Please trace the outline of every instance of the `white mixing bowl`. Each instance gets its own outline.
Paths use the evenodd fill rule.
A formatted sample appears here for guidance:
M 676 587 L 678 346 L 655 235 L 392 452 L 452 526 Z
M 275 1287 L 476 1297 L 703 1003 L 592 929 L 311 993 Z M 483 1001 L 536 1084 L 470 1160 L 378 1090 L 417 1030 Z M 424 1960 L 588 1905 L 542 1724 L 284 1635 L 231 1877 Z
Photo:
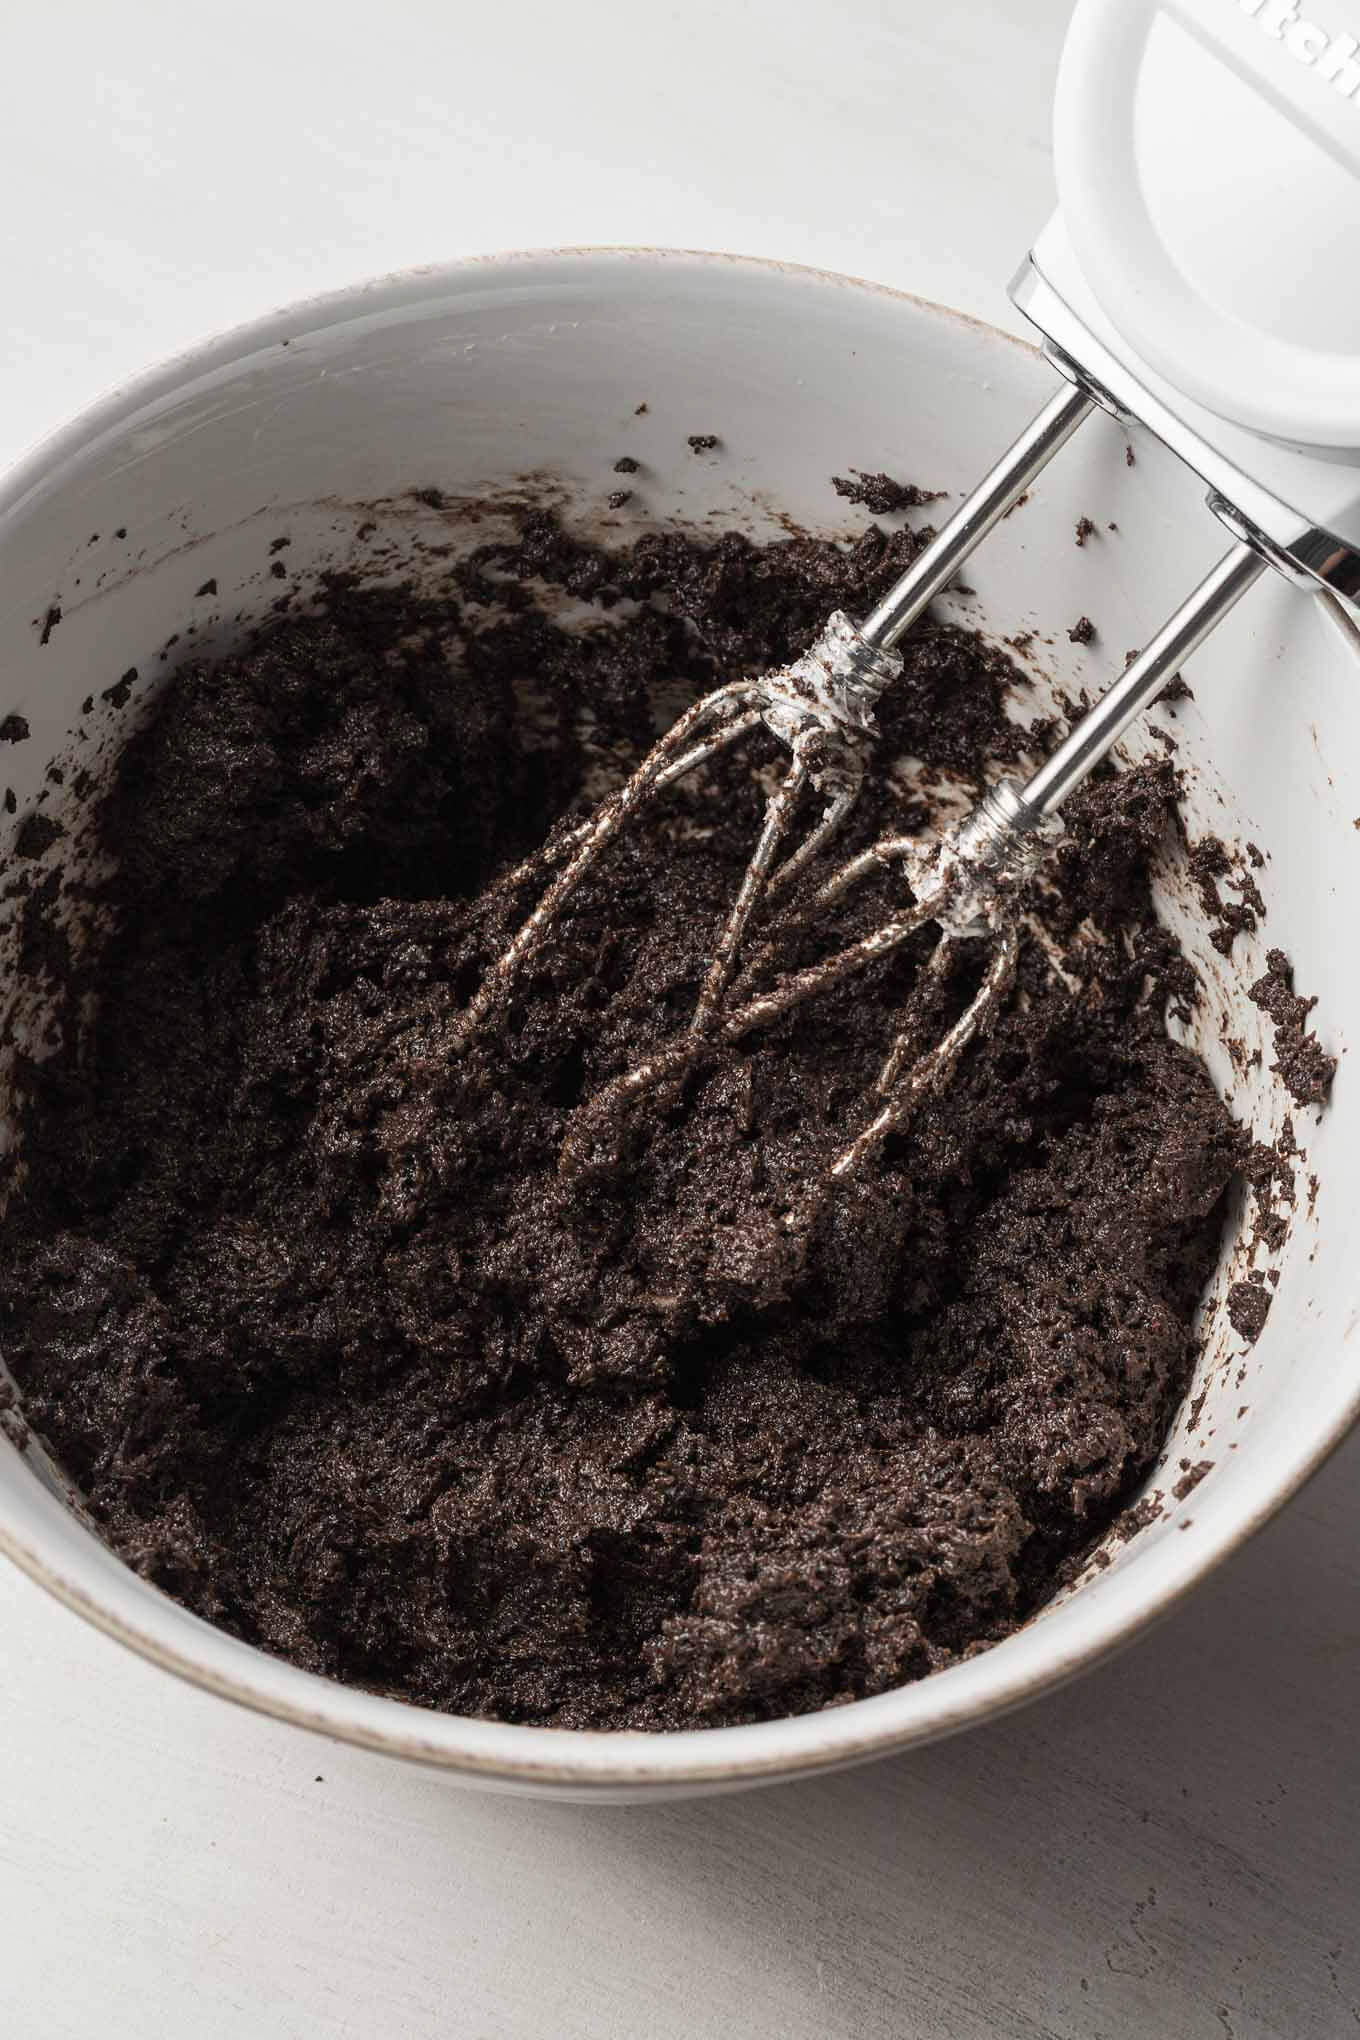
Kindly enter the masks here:
M 646 463 L 637 493 L 650 515 L 775 532 L 777 511 L 817 529 L 863 526 L 829 488 L 852 465 L 956 491 L 978 475 L 1052 388 L 1052 374 L 1028 348 L 941 308 L 840 277 L 722 257 L 648 251 L 585 251 L 495 258 L 410 274 L 290 309 L 207 344 L 105 400 L 23 462 L 0 490 L 0 711 L 25 715 L 32 736 L 0 754 L 23 815 L 52 759 L 108 758 L 185 643 L 159 659 L 165 640 L 197 618 L 200 643 L 229 636 L 277 596 L 266 546 L 286 530 L 290 572 L 349 555 L 361 524 L 447 540 L 446 514 L 403 496 L 416 485 L 474 498 L 529 473 L 562 482 L 598 515 L 622 452 Z M 72 1608 L 151 1659 L 229 1700 L 486 1785 L 566 1796 L 625 1797 L 722 1788 L 816 1772 L 942 1736 L 1035 1696 L 1129 1641 L 1265 1521 L 1334 1447 L 1360 1410 L 1360 1102 L 1343 1059 L 1347 1032 L 1360 1008 L 1360 957 L 1351 910 L 1360 874 L 1360 636 L 1341 609 L 1270 581 L 1193 664 L 1194 697 L 1174 726 L 1190 776 L 1190 823 L 1261 844 L 1269 926 L 1226 966 L 1207 943 L 1182 874 L 1168 873 L 1164 910 L 1184 929 L 1210 986 L 1197 1027 L 1216 1075 L 1267 1140 L 1284 1118 L 1261 1015 L 1243 997 L 1269 940 L 1287 947 L 1342 1065 L 1328 1112 L 1294 1114 L 1320 1187 L 1311 1214 L 1302 1197 L 1265 1333 L 1250 1352 L 1216 1311 L 1188 1406 L 1150 1483 L 1162 1510 L 1017 1634 L 974 1660 L 877 1699 L 758 1726 L 665 1735 L 557 1732 L 447 1717 L 312 1677 L 216 1631 L 140 1580 L 83 1526 L 37 1442 L 0 1437 L 0 1548 Z M 1093 686 L 1139 645 L 1226 543 L 1187 475 L 1149 443 L 1128 466 L 1123 432 L 1103 417 L 1091 424 L 977 558 L 961 613 L 1002 635 L 1033 629 L 1032 670 Z M 1226 1016 L 1266 1066 L 1242 1077 L 1218 1038 Z M 99 702 L 101 692 L 134 665 L 143 676 L 126 710 Z M 1182 1502 L 1173 1497 L 1182 1459 L 1214 1468 Z M 1069 645 L 1066 628 L 1088 612 L 1101 633 L 1090 650 Z M 1242 1270 L 1242 1248 L 1228 1240 L 1213 1296 Z M 722 458 L 695 459 L 687 434 L 720 433 Z M 1089 512 L 1101 532 L 1077 550 L 1072 526 Z

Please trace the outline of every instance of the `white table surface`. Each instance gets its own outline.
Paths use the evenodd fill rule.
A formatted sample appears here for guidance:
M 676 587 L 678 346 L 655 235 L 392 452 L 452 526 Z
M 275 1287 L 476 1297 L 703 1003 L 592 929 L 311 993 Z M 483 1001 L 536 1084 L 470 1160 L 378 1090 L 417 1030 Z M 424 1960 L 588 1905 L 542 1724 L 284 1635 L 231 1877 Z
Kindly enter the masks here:
M 668 2040 L 700 2035 L 807 2040 L 1310 2040 L 1360 2031 L 1360 1594 L 1360 1443 L 1176 1617 L 1111 1668 L 1010 1720 L 927 1752 L 818 1784 L 659 1809 L 546 1807 L 476 1796 L 229 1709 L 125 1655 L 0 1564 L 0 2034 L 19 2040 L 502 2040 Z M 6 11 L 0 81 L 1 462 L 116 380 L 215 328 L 356 276 L 464 252 L 567 242 L 654 242 L 763 252 L 879 277 L 1011 324 L 1002 287 L 1050 202 L 1046 104 L 1067 0 L 529 0 L 470 8 L 464 0 L 296 0 L 208 9 L 185 0 L 78 0 Z

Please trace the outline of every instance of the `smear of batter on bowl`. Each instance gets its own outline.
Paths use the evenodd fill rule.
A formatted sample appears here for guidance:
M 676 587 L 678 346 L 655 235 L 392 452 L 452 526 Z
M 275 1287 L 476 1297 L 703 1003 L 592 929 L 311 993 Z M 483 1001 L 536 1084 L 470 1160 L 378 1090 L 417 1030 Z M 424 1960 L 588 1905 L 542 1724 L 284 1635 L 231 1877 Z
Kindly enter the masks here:
M 620 775 L 651 738 L 657 683 L 685 697 L 798 653 L 834 607 L 861 614 L 903 569 L 917 540 L 870 530 L 854 545 L 652 533 L 608 551 L 527 507 L 514 542 L 480 548 L 436 599 L 333 581 L 318 614 L 279 617 L 240 654 L 183 668 L 126 754 L 97 820 L 116 928 L 66 986 L 66 1049 L 23 1073 L 25 1170 L 4 1220 L 0 1334 L 32 1417 L 81 1487 L 111 1543 L 148 1578 L 215 1623 L 304 1667 L 450 1711 L 575 1727 L 675 1728 L 769 1718 L 874 1694 L 966 1657 L 1022 1623 L 1129 1501 L 1160 1449 L 1193 1366 L 1193 1321 L 1246 1144 L 1195 1056 L 1167 1035 L 1166 1007 L 1194 999 L 1194 974 L 1151 908 L 1149 864 L 1170 826 L 1177 782 L 1169 762 L 1100 776 L 1070 802 L 1068 841 L 1032 902 L 1070 973 L 1027 944 L 1020 998 L 870 1178 L 845 1190 L 800 1258 L 782 1250 L 778 1214 L 844 1140 L 920 959 L 911 953 L 718 1060 L 658 1112 L 610 1176 L 566 1183 L 557 1160 L 571 1110 L 690 1013 L 712 935 L 755 837 L 761 795 L 747 764 L 719 763 L 602 866 L 495 1039 L 460 1061 L 448 1044 L 511 906 L 487 902 L 488 880 L 537 844 L 606 756 Z M 912 782 L 877 769 L 854 825 L 854 842 L 924 819 L 942 775 L 977 791 L 1028 742 L 1005 708 L 1019 677 L 1004 654 L 936 620 L 907 643 L 904 678 L 882 701 L 880 757 L 918 760 Z M 569 630 L 551 612 L 564 591 L 589 609 Z M 98 1013 L 76 1051 L 81 1000 Z

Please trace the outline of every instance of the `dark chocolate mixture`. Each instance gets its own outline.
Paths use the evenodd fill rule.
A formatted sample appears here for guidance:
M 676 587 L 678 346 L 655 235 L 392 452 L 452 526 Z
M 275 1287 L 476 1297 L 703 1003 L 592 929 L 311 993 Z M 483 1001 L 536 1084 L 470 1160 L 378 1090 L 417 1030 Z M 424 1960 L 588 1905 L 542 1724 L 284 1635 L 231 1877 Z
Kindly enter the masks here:
M 460 1060 L 451 1047 L 460 1010 L 522 904 L 485 888 L 583 797 L 588 758 L 623 768 L 651 736 L 654 684 L 673 680 L 670 708 L 720 678 L 796 654 L 834 606 L 861 612 L 901 569 L 917 540 L 871 531 L 856 547 L 649 535 L 614 554 L 569 538 L 548 514 L 526 512 L 518 544 L 482 548 L 438 601 L 335 584 L 319 617 L 279 619 L 242 655 L 185 670 L 125 758 L 100 820 L 117 927 L 65 996 L 97 1002 L 85 1045 L 24 1073 L 26 1172 L 4 1224 L 0 1335 L 26 1402 L 117 1549 L 168 1592 L 232 1632 L 309 1668 L 450 1710 L 577 1727 L 674 1727 L 755 1720 L 876 1693 L 980 1649 L 1024 1620 L 1127 1500 L 1158 1451 L 1192 1366 L 1191 1325 L 1243 1144 L 1198 1061 L 1166 1035 L 1167 1002 L 1192 996 L 1191 973 L 1151 911 L 1147 870 L 1175 800 L 1169 765 L 1105 776 L 1070 803 L 1070 839 L 1036 905 L 1071 977 L 1027 943 L 1019 998 L 949 1087 L 807 1234 L 779 1221 L 851 1131 L 919 971 L 920 949 L 710 1063 L 634 1125 L 613 1164 L 581 1179 L 558 1169 L 565 1131 L 609 1077 L 687 1022 L 712 936 L 754 839 L 761 797 L 745 757 L 692 784 L 610 856 L 494 1034 Z M 959 630 L 932 623 L 908 646 L 905 678 L 884 701 L 880 768 L 846 847 L 923 819 L 942 772 L 973 787 L 1023 751 L 1007 659 Z M 828 929 L 787 936 L 777 963 L 805 958 L 886 908 L 885 888 Z M 588 627 L 553 622 L 545 589 L 595 604 Z M 979 967 L 965 954 L 933 1025 L 946 1025 Z

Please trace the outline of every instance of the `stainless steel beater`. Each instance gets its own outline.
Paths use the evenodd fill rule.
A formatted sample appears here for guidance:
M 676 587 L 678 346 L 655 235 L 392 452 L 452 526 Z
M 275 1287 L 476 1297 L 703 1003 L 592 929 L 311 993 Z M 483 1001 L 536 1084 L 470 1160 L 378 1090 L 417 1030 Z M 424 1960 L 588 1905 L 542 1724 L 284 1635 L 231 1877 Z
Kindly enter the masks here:
M 506 1001 L 525 966 L 541 951 L 569 900 L 606 848 L 649 801 L 763 725 L 789 748 L 790 766 L 767 804 L 758 841 L 714 950 L 691 1028 L 700 1038 L 710 1030 L 738 961 L 745 932 L 763 899 L 785 889 L 832 841 L 850 814 L 864 780 L 878 697 L 903 668 L 895 646 L 1093 409 L 1096 400 L 1083 389 L 1070 386 L 1056 395 L 860 628 L 837 611 L 809 652 L 787 668 L 719 688 L 692 705 L 660 740 L 624 785 L 607 797 L 587 822 L 558 836 L 498 882 L 497 892 L 512 892 L 556 870 L 541 899 L 488 972 L 464 1014 L 459 1039 L 464 1045 Z M 776 864 L 802 796 L 810 789 L 824 798 L 822 814 L 797 848 Z
M 807 654 L 780 671 L 720 688 L 686 712 L 620 790 L 500 882 L 508 890 L 546 879 L 544 894 L 485 978 L 462 1020 L 464 1043 L 504 1002 L 600 854 L 651 799 L 762 725 L 786 745 L 791 763 L 767 803 L 757 843 L 712 954 L 689 1028 L 581 1107 L 567 1137 L 563 1164 L 576 1169 L 611 1156 L 631 1104 L 680 1078 L 716 1045 L 739 1041 L 898 949 L 929 921 L 944 932 L 924 980 L 948 974 L 954 942 L 985 935 L 994 945 L 972 1004 L 934 1047 L 918 1047 L 909 1015 L 878 1078 L 876 1110 L 835 1161 L 832 1178 L 851 1178 L 958 1060 L 1007 999 L 1020 953 L 1013 898 L 1056 838 L 1060 805 L 1269 565 L 1302 588 L 1360 595 L 1360 327 L 1354 281 L 1360 256 L 1360 46 L 1281 7 L 1250 0 L 1078 0 L 1060 72 L 1054 138 L 1061 206 L 1011 288 L 1066 384 L 860 626 L 837 613 Z M 752 920 L 831 846 L 863 785 L 878 698 L 901 669 L 898 641 L 1096 407 L 1150 431 L 1209 486 L 1209 505 L 1234 536 L 1234 546 L 1024 787 L 1003 782 L 932 849 L 902 837 L 879 842 L 826 880 L 798 914 L 831 910 L 872 872 L 901 866 L 913 896 L 901 911 L 827 960 L 759 985 L 738 970 Z M 798 808 L 810 791 L 821 809 L 795 849 L 785 851 Z M 1249 194 L 1233 209 L 1232 163 L 1253 163 Z
M 897 865 L 907 878 L 911 896 L 902 909 L 843 950 L 718 1010 L 704 1031 L 693 1027 L 620 1076 L 576 1114 L 564 1145 L 563 1166 L 574 1173 L 613 1161 L 630 1105 L 688 1073 L 713 1046 L 735 1044 L 891 955 L 931 921 L 944 937 L 926 967 L 926 979 L 948 977 L 956 942 L 986 939 L 994 944 L 977 992 L 961 1016 L 931 1048 L 918 1047 L 909 1013 L 876 1081 L 877 1109 L 831 1165 L 831 1180 L 848 1180 L 864 1167 L 932 1090 L 948 1080 L 967 1047 L 993 1020 L 1012 990 L 1021 946 L 1012 900 L 1063 834 L 1057 811 L 1268 566 L 1257 546 L 1243 541 L 1231 549 L 1147 647 L 1023 786 L 1006 779 L 990 790 L 962 822 L 926 849 L 916 837 L 888 836 L 847 862 L 811 898 L 799 919 L 833 908 L 869 876 Z M 853 628 L 837 617 L 814 656 L 825 657 L 828 636 L 842 645 Z

